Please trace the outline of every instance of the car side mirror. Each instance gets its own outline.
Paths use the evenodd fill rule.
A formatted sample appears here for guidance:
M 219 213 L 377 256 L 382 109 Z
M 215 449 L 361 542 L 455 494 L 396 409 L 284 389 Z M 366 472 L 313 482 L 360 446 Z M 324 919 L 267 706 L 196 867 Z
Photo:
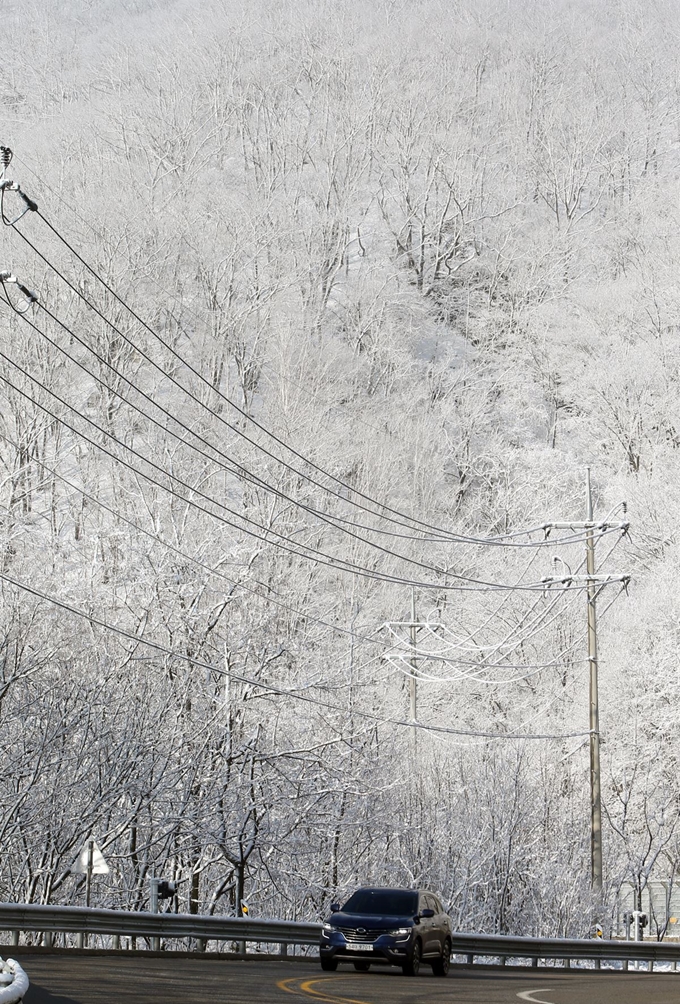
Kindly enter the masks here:
M 434 917 L 435 913 L 434 909 L 426 908 L 420 912 L 420 918 L 429 918 Z
M 336 902 L 331 904 L 330 909 L 332 913 L 339 912 L 340 910 L 340 904 Z

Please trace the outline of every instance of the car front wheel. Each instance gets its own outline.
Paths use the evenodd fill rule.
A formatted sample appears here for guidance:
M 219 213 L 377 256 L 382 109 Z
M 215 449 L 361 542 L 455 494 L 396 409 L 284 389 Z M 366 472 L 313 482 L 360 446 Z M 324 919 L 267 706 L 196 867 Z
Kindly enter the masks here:
M 433 974 L 438 977 L 444 977 L 448 974 L 450 966 L 451 944 L 450 940 L 447 938 L 444 943 L 441 957 L 432 963 Z
M 321 967 L 323 971 L 333 972 L 337 970 L 338 965 L 337 961 L 333 959 L 329 959 L 321 958 Z
M 419 971 L 422 953 L 422 948 L 420 940 L 417 939 L 413 946 L 409 960 L 403 965 L 403 973 L 407 976 L 417 976 Z
M 354 966 L 355 970 L 359 972 L 368 972 L 370 969 L 370 963 L 366 961 L 355 961 Z

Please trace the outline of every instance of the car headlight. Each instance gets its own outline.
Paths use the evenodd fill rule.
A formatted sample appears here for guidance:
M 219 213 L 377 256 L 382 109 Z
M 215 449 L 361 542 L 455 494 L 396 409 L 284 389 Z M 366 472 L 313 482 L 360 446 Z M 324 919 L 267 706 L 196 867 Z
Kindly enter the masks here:
M 411 932 L 411 928 L 399 928 L 388 931 L 389 935 L 397 937 L 408 936 Z
M 327 923 L 323 923 L 322 928 L 322 936 L 329 937 L 330 933 L 335 929 L 331 924 Z

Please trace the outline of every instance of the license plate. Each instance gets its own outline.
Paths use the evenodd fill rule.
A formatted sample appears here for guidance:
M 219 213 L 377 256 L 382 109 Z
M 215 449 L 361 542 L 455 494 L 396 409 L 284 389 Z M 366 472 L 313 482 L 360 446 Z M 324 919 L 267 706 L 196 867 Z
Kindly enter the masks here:
M 373 943 L 348 943 L 346 947 L 351 951 L 373 951 Z

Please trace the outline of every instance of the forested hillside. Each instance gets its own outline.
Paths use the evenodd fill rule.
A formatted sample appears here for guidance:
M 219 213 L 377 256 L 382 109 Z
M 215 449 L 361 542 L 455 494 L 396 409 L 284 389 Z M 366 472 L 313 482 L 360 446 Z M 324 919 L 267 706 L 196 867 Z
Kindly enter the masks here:
M 679 857 L 677 520 L 680 497 L 679 331 L 680 13 L 675 3 L 524 0 L 335 0 L 61 3 L 5 4 L 0 82 L 0 142 L 15 151 L 6 173 L 39 207 L 32 212 L 17 192 L 5 191 L 2 227 L 0 264 L 39 296 L 27 310 L 18 286 L 7 281 L 0 316 L 1 589 L 0 899 L 83 904 L 84 882 L 69 870 L 86 837 L 95 835 L 112 868 L 92 889 L 97 905 L 146 907 L 150 874 L 179 879 L 178 910 L 235 914 L 245 898 L 253 915 L 316 919 L 357 883 L 422 884 L 440 891 L 457 928 L 545 935 L 588 934 L 594 918 L 612 924 L 623 883 L 672 882 Z M 588 685 L 584 532 L 567 524 L 585 519 L 585 467 L 594 483 L 598 572 L 633 578 L 598 587 L 605 906 L 591 895 Z M 416 608 L 417 727 L 411 725 L 411 602 Z

